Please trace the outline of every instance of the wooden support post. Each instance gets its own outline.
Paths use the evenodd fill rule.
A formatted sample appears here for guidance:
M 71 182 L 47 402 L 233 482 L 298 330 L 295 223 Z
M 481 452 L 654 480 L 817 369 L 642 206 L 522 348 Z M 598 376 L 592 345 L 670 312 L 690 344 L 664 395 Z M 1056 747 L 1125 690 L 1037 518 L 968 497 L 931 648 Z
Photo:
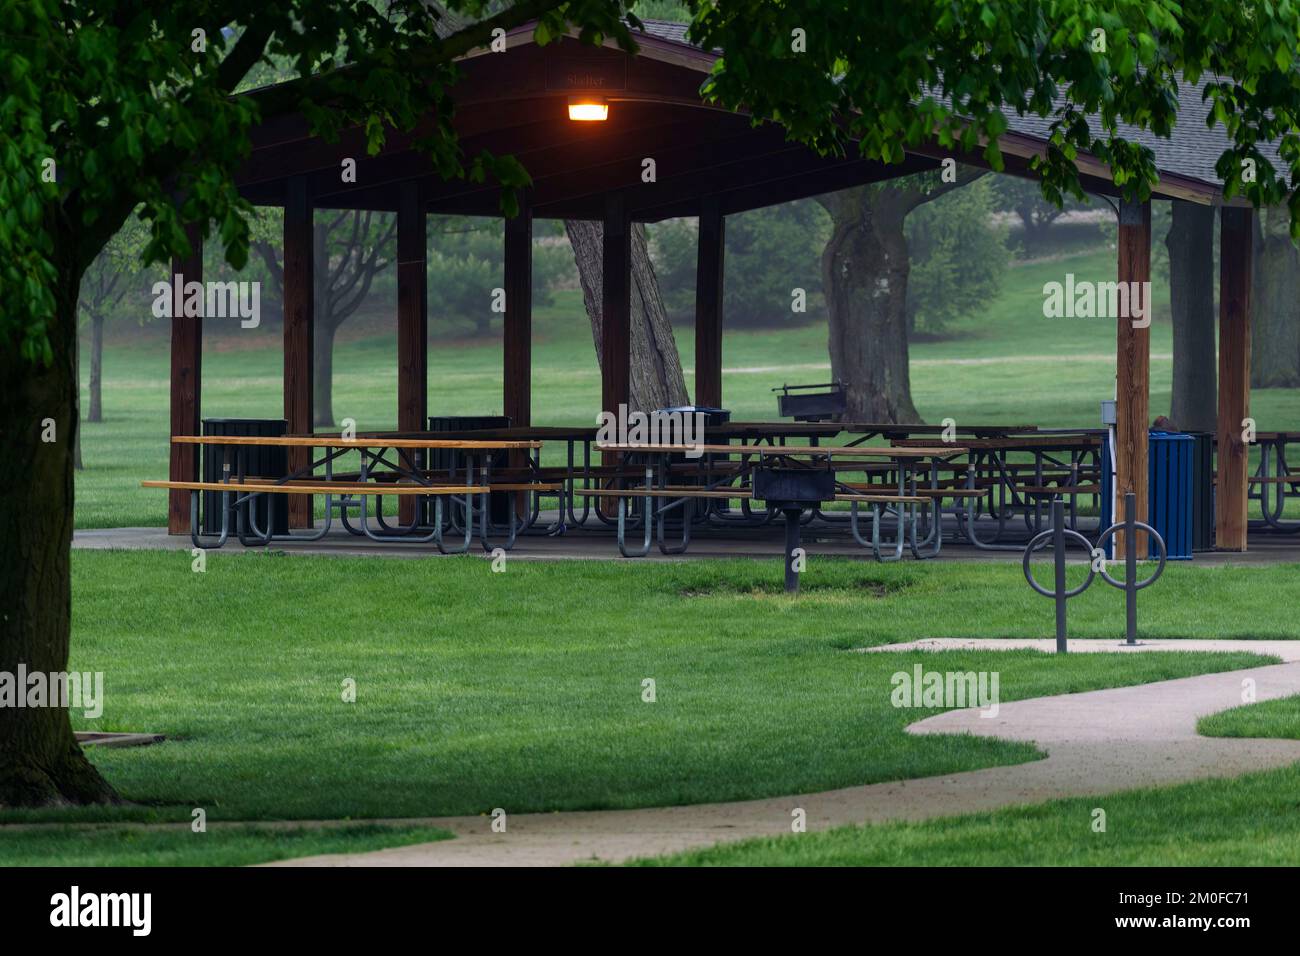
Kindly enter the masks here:
M 1149 327 L 1135 327 L 1135 293 L 1140 296 L 1148 321 L 1150 316 L 1149 296 L 1151 235 L 1151 209 L 1149 201 L 1141 203 L 1122 201 L 1119 210 L 1118 249 L 1118 281 L 1129 289 L 1127 315 L 1121 314 L 1117 320 L 1116 437 L 1114 483 L 1115 521 L 1123 521 L 1123 498 L 1128 491 L 1135 494 L 1139 521 L 1147 521 L 1148 502 L 1149 366 Z M 1114 560 L 1123 560 L 1128 544 L 1122 533 L 1115 535 Z M 1138 533 L 1135 544 L 1138 559 L 1147 557 L 1147 535 Z
M 422 188 L 419 182 L 407 181 L 400 185 L 397 218 L 397 263 L 398 395 L 397 428 L 404 432 L 424 432 L 427 428 L 427 268 L 426 213 Z M 412 498 L 399 498 L 399 520 L 405 525 L 415 519 L 416 503 Z
M 1247 208 L 1225 207 L 1221 210 L 1219 339 L 1218 434 L 1216 508 L 1216 549 L 1243 552 L 1247 550 L 1247 526 L 1249 445 L 1243 440 L 1249 409 L 1250 388 L 1252 248 L 1254 210 Z
M 722 349 L 725 225 L 718 196 L 709 196 L 702 199 L 698 234 L 695 323 L 695 404 L 700 406 L 722 407 Z
M 283 226 L 283 375 L 284 416 L 289 434 L 310 434 L 313 430 L 314 309 L 313 210 L 306 176 L 293 176 L 288 180 Z M 288 522 L 291 528 L 310 528 L 313 524 L 313 497 L 305 495 L 288 495 Z M 313 450 L 309 448 L 289 449 L 288 462 L 291 471 L 310 465 Z
M 173 283 L 170 371 L 170 435 L 199 435 L 201 422 L 201 368 L 203 319 L 201 315 L 186 317 L 183 313 L 183 284 L 190 281 L 203 282 L 203 237 L 197 225 L 185 228 L 191 248 L 189 257 L 172 259 L 169 281 Z M 170 444 L 169 459 L 169 477 L 171 481 L 196 481 L 199 476 L 199 446 Z M 189 491 L 170 490 L 168 496 L 168 534 L 188 534 L 191 530 L 191 496 Z
M 512 426 L 525 427 L 531 426 L 532 261 L 532 214 L 529 194 L 524 193 L 519 213 L 504 223 L 504 272 L 505 310 L 503 336 L 503 414 L 509 418 Z M 527 464 L 527 451 L 519 450 L 510 452 L 510 464 L 517 469 Z M 525 494 L 514 495 L 516 508 L 522 518 L 528 505 Z
M 511 419 L 512 426 L 529 426 L 531 422 L 531 346 L 532 324 L 532 211 L 525 203 L 518 215 L 505 221 L 504 238 L 504 286 L 506 307 L 503 334 L 503 414 Z

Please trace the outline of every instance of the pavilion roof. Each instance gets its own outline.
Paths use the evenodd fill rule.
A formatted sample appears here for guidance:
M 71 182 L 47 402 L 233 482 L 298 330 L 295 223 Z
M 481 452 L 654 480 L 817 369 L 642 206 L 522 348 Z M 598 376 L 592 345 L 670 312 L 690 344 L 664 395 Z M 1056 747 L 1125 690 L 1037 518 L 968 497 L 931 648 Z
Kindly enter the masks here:
M 518 156 L 534 179 L 533 208 L 538 217 L 599 218 L 607 194 L 624 192 L 633 218 L 648 221 L 695 214 L 703 197 L 717 197 L 728 214 L 936 168 L 944 157 L 983 166 L 982 156 L 954 153 L 935 144 L 909 149 L 905 161 L 894 166 L 850 156 L 824 157 L 786 138 L 783 128 L 704 103 L 698 88 L 718 56 L 687 41 L 685 24 L 649 20 L 638 35 L 639 55 L 630 58 L 611 41 L 596 48 L 567 37 L 541 48 L 534 42 L 531 24 L 512 30 L 505 54 L 476 51 L 462 60 L 462 80 L 451 92 L 457 108 L 455 124 L 468 156 L 481 148 Z M 379 156 L 367 156 L 363 130 L 345 130 L 339 143 L 329 145 L 312 136 L 304 118 L 295 114 L 268 117 L 253 133 L 254 152 L 236 175 L 242 193 L 254 203 L 281 205 L 289 177 L 305 175 L 315 206 L 395 210 L 399 183 L 420 180 L 428 211 L 475 215 L 498 215 L 499 187 L 441 180 L 412 145 L 418 134 L 391 133 Z M 1189 118 L 1168 139 L 1125 126 L 1124 135 L 1152 149 L 1160 176 L 1154 195 L 1216 204 L 1224 201 L 1213 165 L 1228 143 L 1221 128 L 1206 129 L 1198 90 L 1183 83 L 1180 99 Z M 1050 120 L 1009 112 L 1009 131 L 999 139 L 1008 173 L 1033 178 L 1030 161 L 1045 150 Z M 576 93 L 605 94 L 612 104 L 608 122 L 590 124 L 568 122 L 565 102 Z M 1083 153 L 1077 160 L 1085 190 L 1116 195 L 1107 166 Z M 338 170 L 344 157 L 357 160 L 357 182 L 343 184 Z M 642 174 L 645 158 L 656 159 L 656 180 L 647 183 Z M 1264 152 L 1277 165 L 1275 149 Z

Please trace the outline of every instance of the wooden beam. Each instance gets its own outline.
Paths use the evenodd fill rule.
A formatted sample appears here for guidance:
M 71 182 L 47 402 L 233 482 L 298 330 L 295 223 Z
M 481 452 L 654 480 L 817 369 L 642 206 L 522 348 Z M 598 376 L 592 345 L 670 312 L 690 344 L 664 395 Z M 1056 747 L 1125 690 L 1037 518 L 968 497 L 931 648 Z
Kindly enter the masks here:
M 519 213 L 504 222 L 504 275 L 505 309 L 503 336 L 503 414 L 509 418 L 512 426 L 530 426 L 531 419 L 532 264 L 532 223 L 531 198 L 525 190 Z M 527 452 L 513 451 L 508 455 L 511 468 L 521 468 L 527 465 Z M 521 518 L 526 517 L 528 502 L 525 494 L 514 494 L 515 506 Z
M 602 325 L 602 410 L 618 414 L 620 404 L 627 405 L 630 395 L 630 360 L 631 270 L 631 225 L 624 196 L 620 193 L 612 193 L 606 196 L 603 221 Z
M 695 405 L 722 407 L 722 349 L 725 223 L 718 197 L 710 196 L 702 201 L 699 219 L 697 259 L 695 325 Z
M 1248 462 L 1249 446 L 1243 439 L 1250 410 L 1251 297 L 1253 225 L 1254 210 L 1224 207 L 1221 211 L 1218 400 L 1218 443 L 1216 505 L 1216 549 L 1243 552 L 1247 550 Z
M 1123 520 L 1125 494 L 1131 491 L 1136 495 L 1137 520 L 1146 522 L 1148 507 L 1149 362 L 1149 328 L 1135 326 L 1133 303 L 1130 295 L 1128 313 L 1117 317 L 1115 492 L 1115 521 Z M 1151 218 L 1150 202 L 1139 203 L 1122 201 L 1119 208 L 1118 251 L 1118 279 L 1120 283 L 1138 283 L 1127 288 L 1149 289 L 1150 274 Z M 1120 561 L 1126 554 L 1122 533 L 1115 536 L 1114 559 Z M 1139 560 L 1147 555 L 1147 535 L 1139 534 L 1135 544 Z M 1142 300 L 1149 310 L 1149 301 Z
M 397 426 L 399 431 L 421 432 L 427 429 L 427 251 L 425 206 L 423 192 L 418 181 L 408 181 L 400 185 L 397 218 L 397 289 L 398 395 Z M 399 518 L 403 524 L 409 524 L 415 518 L 416 502 L 404 498 L 399 503 Z
M 283 226 L 283 375 L 284 417 L 290 434 L 310 434 L 313 428 L 313 350 L 314 346 L 313 217 L 312 203 L 305 176 L 295 176 L 288 180 Z M 292 495 L 287 497 L 290 528 L 307 528 L 313 525 L 313 498 L 305 495 Z M 289 449 L 289 469 L 305 468 L 310 462 L 311 449 Z
M 197 225 L 189 225 L 185 230 L 191 249 L 189 257 L 172 259 L 169 281 L 174 282 L 171 325 L 170 386 L 170 435 L 199 435 L 201 423 L 201 384 L 202 316 L 183 316 L 183 282 L 203 282 L 203 237 Z M 196 481 L 199 475 L 199 446 L 170 443 L 169 479 L 173 481 Z M 182 490 L 171 490 L 168 496 L 168 534 L 188 534 L 191 530 L 190 494 Z

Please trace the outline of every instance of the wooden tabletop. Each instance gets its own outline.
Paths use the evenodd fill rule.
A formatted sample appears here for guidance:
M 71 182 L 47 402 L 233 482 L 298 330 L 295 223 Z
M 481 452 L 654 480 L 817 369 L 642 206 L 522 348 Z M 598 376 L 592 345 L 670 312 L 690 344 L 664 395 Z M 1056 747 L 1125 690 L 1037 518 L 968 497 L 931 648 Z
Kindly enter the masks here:
M 940 424 L 909 424 L 846 422 L 841 425 L 843 430 L 850 433 L 879 434 L 884 436 L 905 435 L 938 435 L 944 432 L 948 426 Z M 1015 425 L 954 424 L 953 428 L 956 434 L 971 435 L 978 437 L 992 437 L 1038 432 L 1038 426 L 1029 424 Z
M 288 447 L 351 448 L 363 449 L 376 448 L 401 448 L 424 449 L 444 448 L 464 450 L 485 449 L 510 449 L 541 448 L 542 441 L 464 441 L 441 439 L 373 437 L 346 438 L 326 436 L 265 436 L 181 435 L 172 437 L 171 442 L 179 444 L 219 445 L 236 445 Z
M 1061 450 L 1086 449 L 1101 447 L 1102 436 L 1076 433 L 1043 436 L 1027 435 L 1008 436 L 1004 438 L 962 439 L 962 445 L 971 450 Z M 924 444 L 925 439 L 895 439 L 892 444 L 903 447 L 914 447 Z
M 606 444 L 596 446 L 599 451 L 626 453 L 650 453 L 683 454 L 691 453 L 710 454 L 774 456 L 807 456 L 864 458 L 873 457 L 896 458 L 945 457 L 963 454 L 968 450 L 965 446 L 949 445 L 938 447 L 910 446 L 906 447 L 820 446 L 754 445 L 741 446 L 725 444 L 721 445 Z

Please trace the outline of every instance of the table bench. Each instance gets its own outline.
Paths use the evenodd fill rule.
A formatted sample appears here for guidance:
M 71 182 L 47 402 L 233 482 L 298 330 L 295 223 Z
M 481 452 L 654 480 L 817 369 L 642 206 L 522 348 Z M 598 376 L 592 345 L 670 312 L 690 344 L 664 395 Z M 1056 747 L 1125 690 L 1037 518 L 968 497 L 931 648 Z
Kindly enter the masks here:
M 560 531 L 565 510 L 566 487 L 563 483 L 539 481 L 524 469 L 509 469 L 503 480 L 492 481 L 490 454 L 503 449 L 540 449 L 541 441 L 460 441 L 441 438 L 309 436 L 174 436 L 173 443 L 206 445 L 220 449 L 222 482 L 142 482 L 142 486 L 191 491 L 192 539 L 197 547 L 221 547 L 229 537 L 231 507 L 236 513 L 236 534 L 244 545 L 267 545 L 273 540 L 319 541 L 330 530 L 336 508 L 347 531 L 379 541 L 432 542 L 443 554 L 467 551 L 472 538 L 476 497 L 480 543 L 487 552 L 493 550 L 487 504 L 491 492 L 529 492 L 535 504 L 525 528 L 535 520 L 541 495 L 554 494 L 560 501 Z M 258 529 L 254 510 L 246 505 L 260 494 L 326 495 L 324 526 L 306 534 L 274 534 L 272 526 Z M 324 449 L 324 456 L 279 478 L 250 478 L 245 472 L 247 446 Z M 434 521 L 423 524 L 419 512 L 411 523 L 394 527 L 384 520 L 382 500 L 386 496 L 434 502 Z M 431 478 L 419 463 L 420 452 L 451 448 L 467 455 L 466 471 L 460 476 L 452 473 Z M 199 495 L 206 491 L 221 493 L 222 530 L 216 542 L 203 543 L 198 522 Z M 443 501 L 449 498 L 462 508 L 464 544 L 449 550 L 443 540 L 444 524 L 457 529 L 455 506 L 447 508 L 445 521 Z M 361 469 L 335 477 L 334 461 L 351 451 L 361 454 Z M 520 531 L 517 510 L 510 508 L 509 537 L 498 546 L 512 548 Z M 368 499 L 376 498 L 375 518 L 379 527 L 371 528 Z M 358 508 L 361 528 L 354 528 L 348 516 L 354 507 Z M 475 459 L 484 458 L 476 480 Z M 228 455 L 233 447 L 235 460 L 233 469 Z M 314 473 L 323 467 L 324 476 Z

